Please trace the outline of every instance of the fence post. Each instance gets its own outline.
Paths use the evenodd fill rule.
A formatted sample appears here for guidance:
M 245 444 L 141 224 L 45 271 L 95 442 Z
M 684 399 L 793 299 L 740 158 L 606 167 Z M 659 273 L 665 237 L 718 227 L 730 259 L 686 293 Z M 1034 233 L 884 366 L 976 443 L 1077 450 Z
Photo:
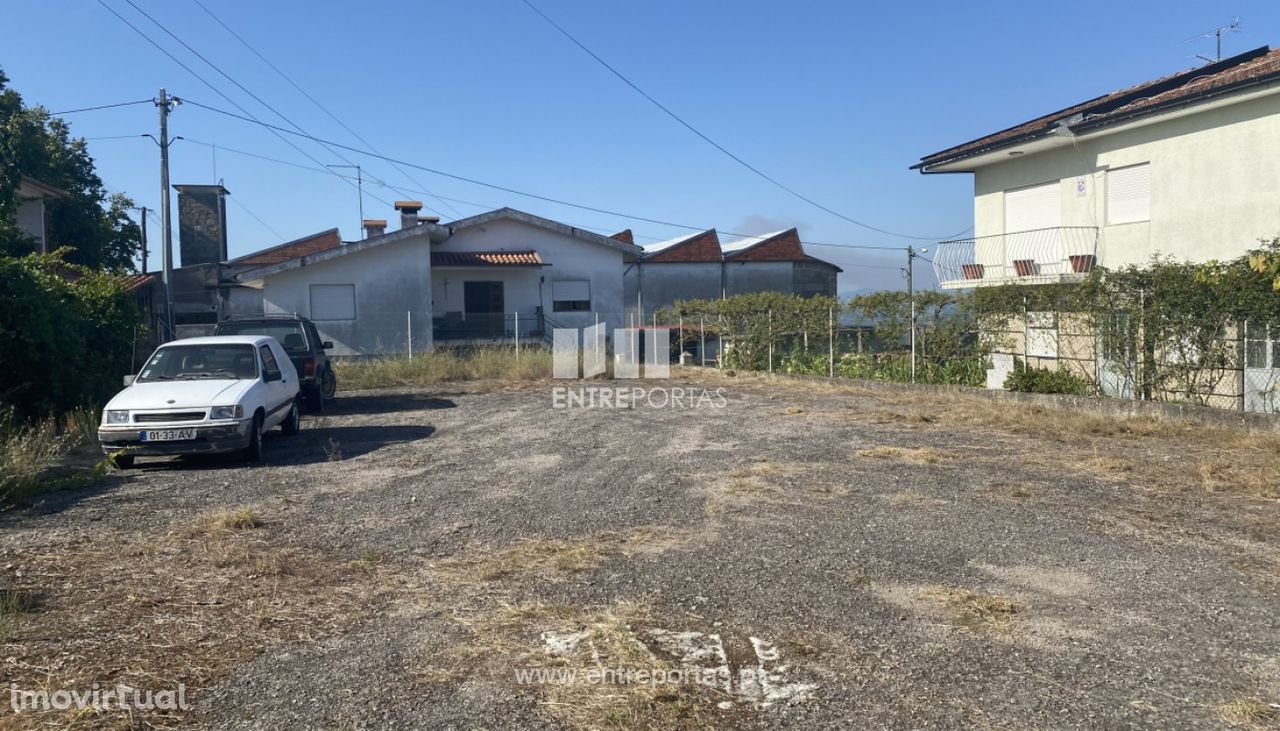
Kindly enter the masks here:
M 412 330 L 412 312 L 407 310 L 407 333 L 408 355 L 410 361 L 413 357 Z
M 517 310 L 514 313 L 514 323 L 515 349 L 516 359 L 519 360 L 520 352 L 519 314 Z
M 833 308 L 829 307 L 829 377 L 834 377 L 834 312 Z
M 683 314 L 681 313 L 678 320 L 678 329 L 679 333 L 678 346 L 678 351 L 677 355 L 681 366 L 685 365 L 683 357 L 684 351 L 684 345 L 685 335 L 683 327 Z
M 705 368 L 706 362 L 706 352 L 705 321 L 705 316 L 703 313 L 700 317 L 700 354 L 701 366 Z
M 771 375 L 773 371 L 773 345 L 772 312 L 771 308 L 768 312 L 768 371 Z

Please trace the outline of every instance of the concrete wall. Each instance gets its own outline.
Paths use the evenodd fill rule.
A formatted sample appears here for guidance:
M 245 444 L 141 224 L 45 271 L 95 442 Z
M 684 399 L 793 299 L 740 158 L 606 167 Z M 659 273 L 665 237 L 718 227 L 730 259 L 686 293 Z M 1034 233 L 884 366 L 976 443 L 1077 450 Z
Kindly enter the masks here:
M 356 319 L 352 320 L 315 320 L 323 339 L 334 341 L 333 355 L 400 354 L 408 350 L 408 313 L 412 313 L 412 342 L 415 353 L 430 349 L 432 334 L 430 247 L 426 233 L 420 236 L 383 245 L 353 254 L 314 263 L 267 277 L 263 286 L 263 304 L 265 313 L 297 313 L 311 318 L 310 284 L 348 284 L 354 286 Z
M 1272 93 L 1242 102 L 1108 134 L 1083 135 L 1072 143 L 976 169 L 975 178 L 975 237 L 1004 233 L 1004 190 L 1060 180 L 1063 226 L 1096 226 L 1100 229 L 1099 264 L 1112 267 L 1145 262 L 1155 253 L 1198 261 L 1236 258 L 1260 240 L 1280 233 L 1280 93 Z M 1151 164 L 1151 221 L 1107 226 L 1105 170 L 1144 162 Z
M 837 274 L 836 268 L 828 264 L 810 261 L 793 262 L 793 286 L 791 291 L 802 297 L 823 296 L 837 296 Z
M 437 282 L 449 281 L 448 292 L 439 294 L 437 314 L 462 310 L 462 282 L 471 279 L 479 281 L 508 281 L 512 284 L 504 293 L 507 311 L 531 312 L 540 303 L 546 314 L 556 325 L 564 327 L 585 327 L 595 324 L 596 317 L 609 324 L 609 331 L 623 326 L 624 317 L 623 252 L 519 221 L 498 220 L 460 230 L 434 250 L 441 251 L 537 250 L 547 266 L 533 272 L 524 269 L 464 270 L 442 269 L 433 276 Z M 552 312 L 552 282 L 559 280 L 590 280 L 592 310 L 584 312 Z
M 721 270 L 723 266 L 718 262 L 699 262 L 663 263 L 655 262 L 629 266 L 624 277 L 626 312 L 635 312 L 639 306 L 647 313 L 672 305 L 675 301 L 697 299 L 719 299 L 722 294 Z
M 728 296 L 763 291 L 775 291 L 790 294 L 794 285 L 793 262 L 788 261 L 772 262 L 749 261 L 745 262 L 727 261 L 726 266 L 726 288 Z

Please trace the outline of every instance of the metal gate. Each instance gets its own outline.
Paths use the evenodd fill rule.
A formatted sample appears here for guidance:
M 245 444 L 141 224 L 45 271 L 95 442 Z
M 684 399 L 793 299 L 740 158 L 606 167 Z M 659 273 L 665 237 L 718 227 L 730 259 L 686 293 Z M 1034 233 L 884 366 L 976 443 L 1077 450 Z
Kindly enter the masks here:
M 1245 322 L 1244 341 L 1245 361 L 1243 373 L 1244 408 L 1248 411 L 1271 413 L 1280 413 L 1280 332 L 1280 328 L 1269 329 L 1267 325 Z

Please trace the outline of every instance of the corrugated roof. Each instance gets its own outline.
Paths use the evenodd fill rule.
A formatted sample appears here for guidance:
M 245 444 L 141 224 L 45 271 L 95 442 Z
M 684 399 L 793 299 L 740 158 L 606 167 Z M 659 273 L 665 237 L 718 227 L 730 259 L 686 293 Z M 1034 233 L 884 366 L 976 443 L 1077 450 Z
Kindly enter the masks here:
M 779 232 L 740 240 L 726 247 L 725 261 L 803 261 L 808 257 L 804 251 L 796 227 Z
M 1265 46 L 1224 60 L 1110 93 L 1036 118 L 1009 128 L 924 157 L 915 168 L 939 165 L 1017 142 L 1049 135 L 1059 124 L 1074 129 L 1081 126 L 1100 126 L 1157 110 L 1170 104 L 1193 100 L 1203 95 L 1250 83 L 1280 78 L 1280 51 Z
M 544 263 L 537 250 L 500 251 L 431 252 L 431 267 L 473 267 L 542 266 Z

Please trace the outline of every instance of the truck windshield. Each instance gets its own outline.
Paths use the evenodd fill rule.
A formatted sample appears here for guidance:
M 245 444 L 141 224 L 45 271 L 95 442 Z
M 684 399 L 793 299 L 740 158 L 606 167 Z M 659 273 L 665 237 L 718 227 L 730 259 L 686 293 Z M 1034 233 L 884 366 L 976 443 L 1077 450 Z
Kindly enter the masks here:
M 232 321 L 219 323 L 217 327 L 217 335 L 260 335 L 274 337 L 289 352 L 307 352 L 308 348 L 306 338 L 301 323 L 288 321 L 277 322 L 249 321 L 241 322 Z
M 202 344 L 198 345 L 169 345 L 157 350 L 141 371 L 137 381 L 144 382 L 208 379 L 235 380 L 252 380 L 258 377 L 258 365 L 254 347 L 249 344 Z

